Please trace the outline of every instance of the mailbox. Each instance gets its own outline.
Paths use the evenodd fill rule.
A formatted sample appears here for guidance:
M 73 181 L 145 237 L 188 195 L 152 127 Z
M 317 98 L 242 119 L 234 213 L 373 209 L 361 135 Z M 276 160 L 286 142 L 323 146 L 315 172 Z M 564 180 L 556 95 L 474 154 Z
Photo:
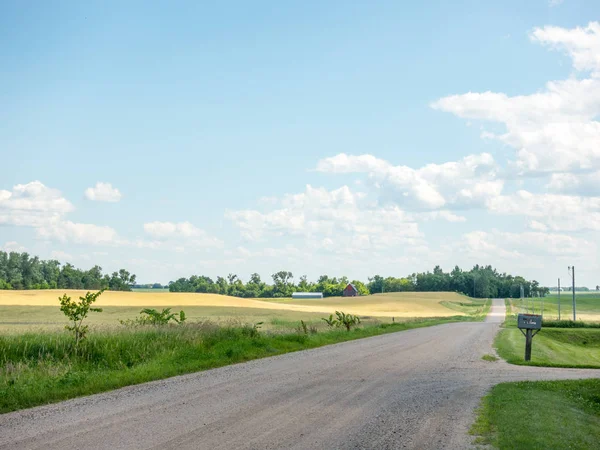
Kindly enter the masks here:
M 535 330 L 540 330 L 542 327 L 542 315 L 526 314 L 518 314 L 518 329 Z

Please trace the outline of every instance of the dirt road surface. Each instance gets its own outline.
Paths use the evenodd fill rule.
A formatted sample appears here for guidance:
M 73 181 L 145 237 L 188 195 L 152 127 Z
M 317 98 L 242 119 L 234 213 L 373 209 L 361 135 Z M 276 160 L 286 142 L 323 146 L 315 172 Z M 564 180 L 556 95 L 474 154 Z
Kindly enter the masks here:
M 479 400 L 492 385 L 505 381 L 600 377 L 600 370 L 555 369 L 513 366 L 500 361 L 488 362 L 481 360 L 482 355 L 493 352 L 491 343 L 505 315 L 504 300 L 494 300 L 491 312 L 485 323 L 455 323 L 378 336 L 168 379 L 0 416 L 0 449 L 253 449 L 293 448 L 298 449 L 465 449 L 473 440 L 467 433 Z

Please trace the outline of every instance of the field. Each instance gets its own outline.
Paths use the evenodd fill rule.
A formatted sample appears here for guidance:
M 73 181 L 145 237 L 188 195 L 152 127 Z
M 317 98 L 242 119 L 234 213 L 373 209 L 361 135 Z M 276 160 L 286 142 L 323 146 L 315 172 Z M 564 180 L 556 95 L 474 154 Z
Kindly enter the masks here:
M 301 301 L 244 299 L 217 295 L 152 292 L 104 292 L 95 306 L 102 307 L 105 311 L 89 315 L 90 332 L 79 348 L 74 346 L 73 337 L 63 330 L 67 320 L 59 309 L 58 298 L 64 291 L 0 291 L 0 412 L 4 412 L 107 390 L 119 387 L 258 358 L 385 333 L 450 322 L 482 320 L 489 308 L 490 301 L 472 299 L 453 293 L 385 294 L 356 298 L 333 298 Z M 133 319 L 144 307 L 184 309 L 188 317 L 186 325 L 150 326 L 122 326 L 118 320 Z M 331 328 L 321 319 L 337 310 L 362 315 L 361 325 L 349 332 L 343 328 Z M 71 291 L 67 294 L 76 298 L 84 291 Z
M 523 364 L 543 366 L 600 368 L 600 329 L 596 328 L 586 329 L 580 329 L 548 328 L 544 329 L 534 337 L 533 341 L 531 362 L 525 364 L 524 357 L 525 339 L 519 330 L 514 327 L 507 327 L 498 334 L 495 344 L 499 355 L 508 362 L 514 364 Z
M 185 310 L 190 322 L 210 320 L 219 323 L 237 322 L 242 323 L 253 323 L 262 322 L 265 329 L 285 329 L 303 320 L 315 325 L 323 323 L 320 319 L 338 310 L 381 322 L 420 317 L 449 317 L 459 315 L 470 315 L 482 312 L 483 302 L 454 293 L 392 293 L 352 298 L 337 297 L 311 300 L 271 299 L 246 299 L 210 294 L 154 292 L 115 292 L 107 291 L 100 296 L 96 304 L 104 309 L 103 313 L 89 315 L 89 322 L 91 326 L 108 325 L 119 326 L 119 319 L 125 320 L 135 318 L 141 309 L 147 307 L 158 308 L 171 307 L 174 311 Z M 65 319 L 59 308 L 58 297 L 65 293 L 75 298 L 86 293 L 82 291 L 45 290 L 41 291 L 0 291 L 0 333 L 58 329 L 65 325 Z
M 519 307 L 519 312 L 526 312 L 529 306 L 529 311 L 539 314 L 543 311 L 544 318 L 553 319 L 558 317 L 558 308 L 559 298 L 557 294 L 552 294 L 542 298 L 536 298 L 513 301 L 514 305 Z M 596 292 L 576 292 L 576 311 L 578 320 L 600 322 L 600 293 Z M 569 292 L 564 292 L 560 294 L 561 316 L 562 319 L 572 319 L 572 294 Z
M 514 364 L 524 364 L 542 366 L 600 368 L 600 328 L 567 328 L 545 327 L 533 338 L 532 359 L 528 364 L 524 360 L 525 339 L 516 326 L 516 314 L 527 310 L 521 306 L 521 300 L 507 300 L 507 317 L 504 327 L 496 337 L 494 344 L 500 356 L 508 362 Z M 581 316 L 588 318 L 588 322 L 595 327 L 600 319 L 600 301 L 592 294 L 588 294 L 585 298 L 582 294 L 578 299 L 584 298 L 580 303 L 586 314 Z M 546 308 L 548 303 L 545 303 L 544 314 L 544 320 L 550 320 L 553 316 L 551 308 Z M 536 300 L 536 313 L 540 313 L 539 304 Z M 570 317 L 562 315 L 563 320 Z M 550 305 L 554 305 L 551 300 Z

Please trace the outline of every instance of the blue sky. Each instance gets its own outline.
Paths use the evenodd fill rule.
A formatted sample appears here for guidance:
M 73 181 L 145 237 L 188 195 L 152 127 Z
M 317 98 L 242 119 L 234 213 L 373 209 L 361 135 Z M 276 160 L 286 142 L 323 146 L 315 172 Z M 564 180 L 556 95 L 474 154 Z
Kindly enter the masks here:
M 420 2 L 265 2 L 48 2 L 35 8 L 16 1 L 0 4 L 0 162 L 0 248 L 20 250 L 86 267 L 99 263 L 106 271 L 126 266 L 145 282 L 168 280 L 193 274 L 259 273 L 265 277 L 282 268 L 314 278 L 322 273 L 365 279 L 376 273 L 399 276 L 431 268 L 491 264 L 503 271 L 526 274 L 548 285 L 567 275 L 566 265 L 578 265 L 581 284 L 600 284 L 597 250 L 600 238 L 600 30 L 597 1 Z

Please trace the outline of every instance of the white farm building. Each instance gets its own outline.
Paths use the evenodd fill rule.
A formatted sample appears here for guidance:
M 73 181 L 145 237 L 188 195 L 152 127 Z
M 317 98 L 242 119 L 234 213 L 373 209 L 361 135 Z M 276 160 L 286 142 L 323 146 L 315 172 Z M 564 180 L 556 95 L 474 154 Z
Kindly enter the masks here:
M 295 299 L 316 299 L 323 298 L 323 294 L 320 292 L 296 292 L 292 293 L 292 298 Z

